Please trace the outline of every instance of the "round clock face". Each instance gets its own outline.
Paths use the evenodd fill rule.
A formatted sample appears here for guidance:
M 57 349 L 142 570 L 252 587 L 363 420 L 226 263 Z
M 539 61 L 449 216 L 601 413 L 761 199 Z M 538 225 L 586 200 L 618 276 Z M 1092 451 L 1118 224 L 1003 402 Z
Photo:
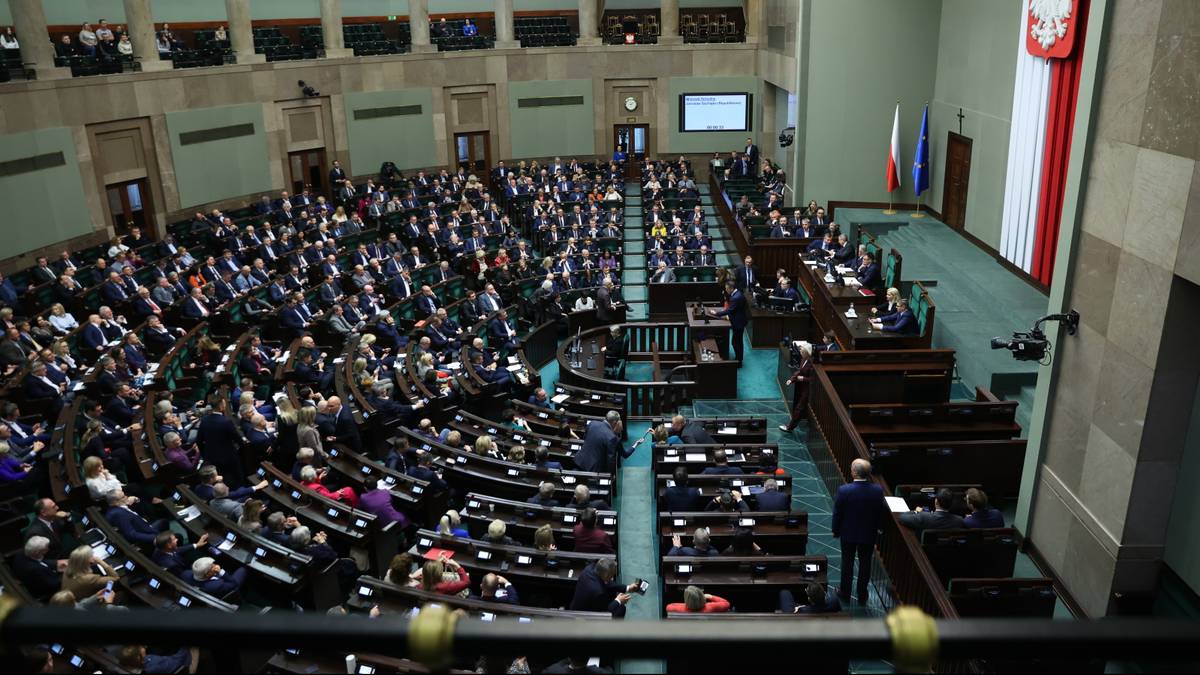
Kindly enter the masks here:
M 634 111 L 638 107 L 638 103 L 636 99 L 632 96 L 626 98 L 624 102 L 625 108 L 630 111 Z

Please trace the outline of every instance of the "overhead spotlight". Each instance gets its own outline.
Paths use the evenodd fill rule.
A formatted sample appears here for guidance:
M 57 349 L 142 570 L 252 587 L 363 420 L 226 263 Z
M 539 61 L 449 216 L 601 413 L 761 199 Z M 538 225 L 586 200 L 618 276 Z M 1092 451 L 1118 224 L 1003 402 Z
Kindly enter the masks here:
M 320 96 L 320 92 L 314 88 L 306 84 L 304 80 L 299 80 L 297 84 L 301 89 L 303 94 L 308 97 L 316 97 Z

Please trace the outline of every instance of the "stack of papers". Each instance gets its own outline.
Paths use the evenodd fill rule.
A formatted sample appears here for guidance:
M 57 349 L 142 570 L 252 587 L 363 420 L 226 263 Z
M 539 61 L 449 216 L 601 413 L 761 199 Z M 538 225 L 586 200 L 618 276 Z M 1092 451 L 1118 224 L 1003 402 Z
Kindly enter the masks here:
M 569 399 L 569 394 L 559 394 L 551 398 L 551 401 L 556 404 L 560 404 Z

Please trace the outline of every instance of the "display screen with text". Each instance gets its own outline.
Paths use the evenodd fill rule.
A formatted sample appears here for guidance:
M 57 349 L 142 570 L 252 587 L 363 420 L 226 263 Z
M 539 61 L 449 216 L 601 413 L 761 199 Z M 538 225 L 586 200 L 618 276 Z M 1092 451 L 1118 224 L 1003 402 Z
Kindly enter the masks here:
M 680 131 L 685 132 L 728 131 L 750 131 L 750 121 L 751 95 L 747 93 L 706 93 L 702 94 L 680 94 Z

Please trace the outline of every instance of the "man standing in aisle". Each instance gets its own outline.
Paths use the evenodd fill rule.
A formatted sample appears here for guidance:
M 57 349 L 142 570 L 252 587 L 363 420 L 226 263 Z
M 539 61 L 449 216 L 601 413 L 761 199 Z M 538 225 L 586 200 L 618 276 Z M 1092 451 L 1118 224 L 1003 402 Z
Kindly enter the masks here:
M 840 539 L 842 552 L 840 598 L 844 604 L 850 602 L 850 590 L 855 558 L 859 564 L 856 593 L 859 603 L 864 605 L 868 602 L 873 551 L 880 524 L 888 511 L 882 487 L 871 480 L 871 465 L 867 460 L 855 459 L 851 467 L 852 482 L 839 487 L 835 499 L 831 528 L 833 537 Z

